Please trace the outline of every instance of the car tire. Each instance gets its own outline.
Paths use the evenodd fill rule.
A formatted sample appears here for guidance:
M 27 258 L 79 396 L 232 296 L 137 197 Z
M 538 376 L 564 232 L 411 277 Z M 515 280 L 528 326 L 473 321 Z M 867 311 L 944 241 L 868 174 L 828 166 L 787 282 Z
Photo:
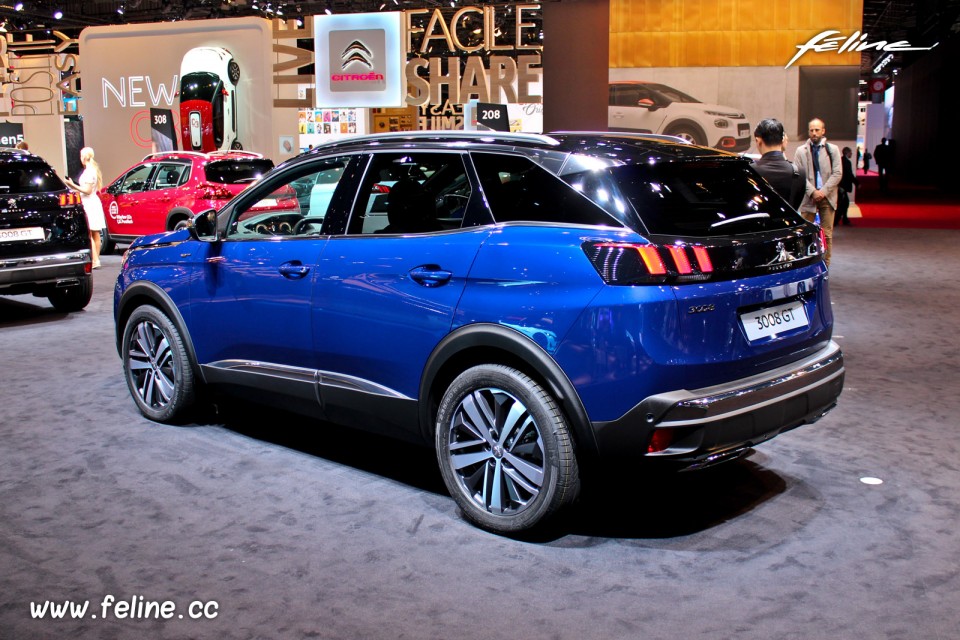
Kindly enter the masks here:
M 437 415 L 436 448 L 441 473 L 448 490 L 467 519 L 485 529 L 499 533 L 515 533 L 533 528 L 555 514 L 577 497 L 580 485 L 579 470 L 572 439 L 563 414 L 550 394 L 536 382 L 518 370 L 502 365 L 479 365 L 464 371 L 448 387 L 441 401 Z
M 179 218 L 171 221 L 172 226 L 172 230 L 176 231 L 177 230 L 186 229 L 190 227 L 191 221 L 187 218 Z
M 194 404 L 196 393 L 193 369 L 182 338 L 174 323 L 160 310 L 150 305 L 144 305 L 135 309 L 128 319 L 124 327 L 121 351 L 124 375 L 130 392 L 141 413 L 149 419 L 159 422 L 168 423 L 182 417 Z
M 93 291 L 92 276 L 83 276 L 80 280 L 80 284 L 76 286 L 72 286 L 53 290 L 51 294 L 47 296 L 49 301 L 56 310 L 65 313 L 78 311 L 86 307 L 91 300 Z
M 234 60 L 230 60 L 228 64 L 228 77 L 235 86 L 237 84 L 240 78 L 240 68 L 238 63 Z
M 695 124 L 688 122 L 682 122 L 671 125 L 663 131 L 665 135 L 671 135 L 679 137 L 695 145 L 705 146 L 707 142 L 705 133 Z
M 110 237 L 108 229 L 106 227 L 101 230 L 101 246 L 100 255 L 109 255 L 113 253 L 116 248 L 116 243 Z

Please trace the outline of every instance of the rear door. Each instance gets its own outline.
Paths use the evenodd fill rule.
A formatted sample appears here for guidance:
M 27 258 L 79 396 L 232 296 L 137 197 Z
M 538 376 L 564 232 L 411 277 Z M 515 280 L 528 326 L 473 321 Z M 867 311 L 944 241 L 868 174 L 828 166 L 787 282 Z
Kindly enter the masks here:
M 380 152 L 373 155 L 345 232 L 332 237 L 319 262 L 313 309 L 314 342 L 320 370 L 329 378 L 352 381 L 356 385 L 388 395 L 417 398 L 421 372 L 431 351 L 450 330 L 455 310 L 477 252 L 489 233 L 489 228 L 462 227 L 462 217 L 452 216 L 446 195 L 453 188 L 462 200 L 481 197 L 469 177 L 461 152 Z M 401 178 L 384 193 L 382 174 Z M 371 202 L 385 197 L 386 216 L 378 214 Z M 325 394 L 325 401 L 337 402 Z M 407 188 L 397 186 L 406 181 Z

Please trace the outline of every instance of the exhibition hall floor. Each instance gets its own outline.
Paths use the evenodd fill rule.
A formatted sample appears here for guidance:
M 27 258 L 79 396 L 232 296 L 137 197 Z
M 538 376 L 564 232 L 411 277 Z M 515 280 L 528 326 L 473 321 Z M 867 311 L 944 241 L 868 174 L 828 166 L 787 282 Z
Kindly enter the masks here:
M 428 451 L 265 409 L 239 407 L 185 428 L 152 424 L 139 415 L 125 387 L 113 339 L 112 288 L 121 257 L 105 257 L 90 307 L 66 316 L 32 297 L 0 298 L 0 639 L 269 638 L 512 640 L 567 639 L 955 639 L 960 637 L 960 353 L 957 310 L 960 306 L 960 231 L 837 227 L 831 278 L 837 340 L 844 349 L 848 374 L 840 404 L 827 418 L 763 444 L 752 457 L 704 473 L 675 476 L 628 475 L 597 485 L 568 517 L 534 538 L 514 539 L 489 534 L 461 521 Z M 87 605 L 83 619 L 52 619 L 48 602 Z

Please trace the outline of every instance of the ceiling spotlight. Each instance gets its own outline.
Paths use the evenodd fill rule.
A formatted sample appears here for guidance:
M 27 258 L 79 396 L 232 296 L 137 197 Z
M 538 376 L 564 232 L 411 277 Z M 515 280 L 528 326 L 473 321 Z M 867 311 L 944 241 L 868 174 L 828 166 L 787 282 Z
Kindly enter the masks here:
M 59 20 L 63 17 L 63 11 L 58 9 L 54 11 L 53 15 L 54 19 Z
M 251 5 L 251 9 L 254 11 L 258 11 L 259 10 L 258 3 L 254 0 Z
M 18 12 L 23 10 L 24 6 L 23 2 L 16 2 L 14 6 L 15 11 L 19 11 Z
M 328 3 L 325 9 L 325 13 L 328 15 L 332 15 L 333 12 L 332 7 L 329 3 Z
M 125 9 L 123 5 L 120 5 L 116 10 L 119 15 L 124 15 Z

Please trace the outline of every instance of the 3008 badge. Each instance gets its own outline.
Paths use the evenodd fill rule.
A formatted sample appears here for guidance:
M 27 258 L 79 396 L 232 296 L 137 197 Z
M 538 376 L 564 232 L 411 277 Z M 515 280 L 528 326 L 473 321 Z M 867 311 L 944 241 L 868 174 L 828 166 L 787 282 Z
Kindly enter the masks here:
M 768 307 L 740 314 L 740 319 L 748 338 L 751 342 L 756 340 L 774 337 L 787 331 L 808 326 L 809 323 L 801 300 L 795 300 L 790 302 L 773 307 Z

